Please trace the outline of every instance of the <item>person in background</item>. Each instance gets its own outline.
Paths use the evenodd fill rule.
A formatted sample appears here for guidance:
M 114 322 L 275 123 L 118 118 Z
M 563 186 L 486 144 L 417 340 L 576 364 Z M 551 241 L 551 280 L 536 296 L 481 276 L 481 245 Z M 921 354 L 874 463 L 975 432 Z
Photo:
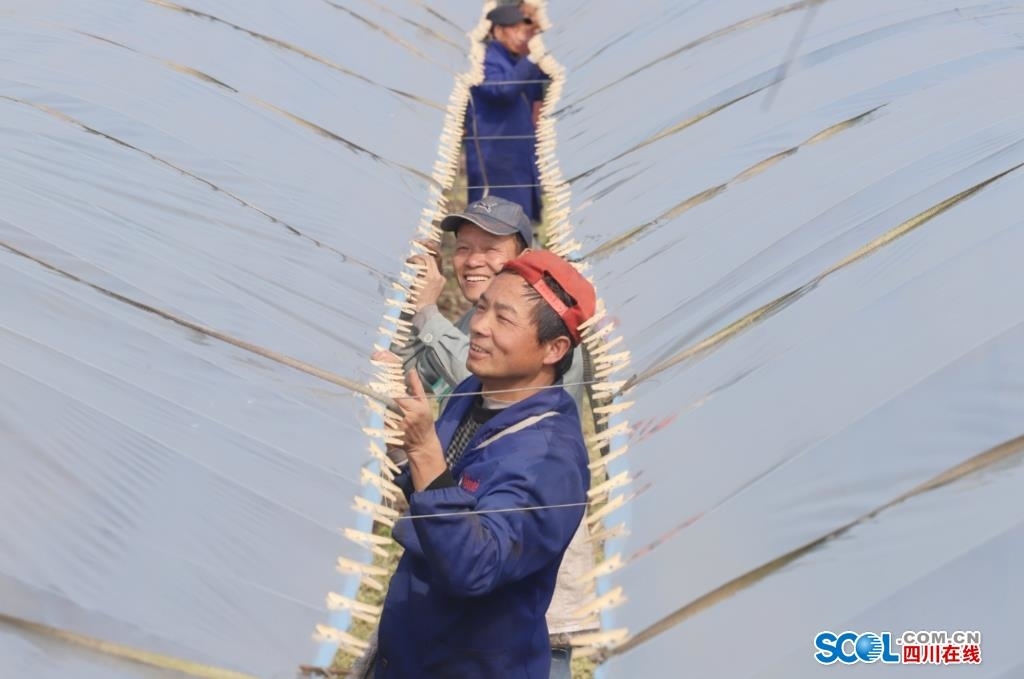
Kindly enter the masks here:
M 545 619 L 562 556 L 583 517 L 589 485 L 588 459 L 576 406 L 560 384 L 580 341 L 579 326 L 594 315 L 596 300 L 594 289 L 568 262 L 547 251 L 532 251 L 508 261 L 480 293 L 470 325 L 469 370 L 474 374 L 457 386 L 435 426 L 430 403 L 415 369 L 408 374 L 409 397 L 396 399 L 403 416 L 400 424 L 407 461 L 396 481 L 408 497 L 410 513 L 397 521 L 392 535 L 405 549 L 385 597 L 373 667 L 373 679 L 455 677 L 548 679 L 552 654 Z
M 451 264 L 456 282 L 464 298 L 474 305 L 481 293 L 509 259 L 516 257 L 534 245 L 533 228 L 520 205 L 493 195 L 472 203 L 462 212 L 447 215 L 440 224 L 442 231 L 452 233 L 455 241 Z M 407 370 L 415 367 L 429 390 L 436 394 L 444 394 L 471 374 L 466 366 L 469 346 L 468 328 L 473 312 L 472 308 L 454 323 L 442 315 L 437 305 L 445 283 L 439 259 L 425 255 L 416 255 L 410 260 L 421 267 L 423 284 L 414 302 L 416 312 L 410 318 L 412 329 L 411 338 L 404 344 L 392 344 L 390 351 L 373 354 L 376 360 L 401 361 Z M 578 354 L 564 380 L 566 389 L 579 406 L 583 400 L 583 360 Z
M 537 6 L 530 2 L 521 2 L 518 0 L 501 0 L 498 5 L 517 5 L 524 17 L 528 20 L 528 24 L 530 31 L 530 40 L 541 33 Z M 548 83 L 541 83 L 540 89 L 532 94 L 536 96 L 536 99 L 532 101 L 532 121 L 535 129 L 536 128 L 540 117 L 542 104 L 546 91 Z
M 468 189 L 467 202 L 472 203 L 486 196 L 499 196 L 519 204 L 532 222 L 539 222 L 541 218 L 541 199 L 539 171 L 537 167 L 535 105 L 543 99 L 543 82 L 549 78 L 535 63 L 541 55 L 531 54 L 529 44 L 535 33 L 534 21 L 524 14 L 519 5 L 500 5 L 487 14 L 492 26 L 485 53 L 483 82 L 471 89 L 466 116 L 464 140 Z

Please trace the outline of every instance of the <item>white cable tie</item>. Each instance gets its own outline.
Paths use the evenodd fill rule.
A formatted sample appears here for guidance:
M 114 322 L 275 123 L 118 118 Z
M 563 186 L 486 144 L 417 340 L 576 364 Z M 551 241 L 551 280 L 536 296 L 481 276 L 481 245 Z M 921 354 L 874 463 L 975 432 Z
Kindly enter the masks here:
M 584 580 L 589 580 L 607 576 L 621 569 L 625 564 L 623 561 L 620 553 L 616 553 L 602 562 L 584 576 Z
M 361 469 L 361 482 L 365 485 L 372 485 L 385 497 L 390 501 L 394 502 L 401 493 L 401 489 L 394 484 L 378 475 L 371 472 L 365 467 Z
M 390 395 L 393 390 L 390 382 L 370 381 L 367 386 L 373 391 L 382 395 Z
M 357 611 L 373 615 L 379 615 L 382 607 L 348 598 L 334 592 L 329 592 L 326 597 L 327 607 L 331 610 L 344 610 L 352 612 Z
M 339 572 L 350 575 L 366 575 L 380 577 L 386 577 L 390 572 L 385 568 L 368 563 L 363 563 L 342 557 L 338 557 L 336 567 Z
M 360 585 L 365 586 L 374 590 L 381 592 L 385 591 L 385 586 L 383 582 L 371 576 L 365 575 L 360 578 Z
M 363 621 L 367 623 L 372 626 L 377 624 L 380 619 L 380 615 L 371 615 L 356 611 L 350 613 L 352 618 Z
M 401 447 L 405 444 L 401 437 L 401 433 L 393 429 L 387 428 L 374 428 L 364 427 L 362 430 L 366 435 L 383 441 L 390 446 Z
M 600 649 L 619 645 L 629 638 L 628 628 L 617 628 L 598 632 L 580 633 L 573 634 L 570 639 L 570 643 L 574 647 L 573 656 L 584 657 L 588 655 L 587 650 L 594 654 Z
M 555 228 L 568 230 L 571 228 L 569 224 L 569 216 L 571 212 L 570 208 L 566 207 L 562 207 L 550 210 L 549 210 L 551 222 L 556 225 Z
M 624 335 L 620 335 L 603 342 L 601 342 L 590 352 L 593 358 L 599 357 L 614 348 L 624 340 Z
M 613 324 L 608 324 L 599 329 L 591 331 L 589 330 L 602 320 L 604 316 L 604 312 L 595 311 L 595 315 L 583 323 L 580 324 L 579 328 L 585 339 L 592 336 L 602 336 L 611 332 L 613 328 Z M 602 313 L 599 318 L 598 313 Z
M 620 435 L 628 435 L 631 431 L 628 421 L 624 421 L 603 431 L 597 432 L 588 436 L 586 440 L 590 444 L 602 443 L 607 441 Z
M 574 240 L 570 240 L 558 245 L 558 255 L 566 259 L 570 253 L 579 249 L 579 243 Z
M 355 650 L 356 654 L 360 654 L 369 649 L 369 643 L 339 629 L 325 625 L 316 625 L 313 639 L 320 643 L 333 643 L 337 645 Z
M 592 500 L 601 495 L 606 495 L 612 491 L 627 485 L 632 481 L 628 471 L 624 471 L 610 478 L 597 486 L 591 488 L 588 492 L 588 499 Z
M 385 305 L 397 308 L 403 312 L 415 312 L 415 306 L 404 300 L 396 298 L 389 298 L 385 300 Z
M 412 322 L 408 320 L 393 316 L 384 316 L 382 320 L 387 323 L 395 325 L 397 329 L 403 330 L 407 332 L 411 330 L 413 326 Z
M 602 381 L 593 383 L 592 387 L 595 392 L 613 394 L 617 393 L 621 388 L 625 386 L 627 382 L 626 380 L 620 380 L 618 381 Z
M 618 352 L 599 357 L 594 360 L 595 365 L 607 366 L 608 365 L 621 365 L 628 364 L 631 359 L 630 351 L 626 350 L 624 351 Z
M 407 298 L 411 295 L 411 291 L 400 283 L 396 281 L 391 281 L 392 288 L 398 291 Z
M 594 407 L 592 410 L 595 415 L 611 415 L 618 414 L 632 407 L 635 403 L 635 401 L 623 401 L 625 402 L 613 403 Z
M 400 474 L 401 470 L 389 456 L 385 453 L 376 454 L 371 448 L 371 454 L 382 466 L 382 470 L 387 469 L 392 475 L 389 480 L 393 480 L 394 476 Z
M 614 364 L 598 369 L 594 369 L 594 379 L 604 380 L 609 378 L 617 372 L 624 370 L 628 368 L 628 363 L 622 364 Z
M 591 329 L 590 333 L 582 336 L 582 341 L 588 350 L 592 355 L 605 343 L 607 336 L 611 334 L 615 329 L 614 324 L 610 323 L 599 329 Z
M 355 507 L 384 516 L 393 520 L 399 516 L 399 512 L 392 508 L 377 502 L 373 502 L 361 496 L 355 496 Z
M 627 453 L 629 449 L 629 445 L 623 445 L 609 453 L 599 458 L 590 463 L 589 467 L 592 472 L 597 472 L 603 467 L 605 467 L 613 461 Z
M 363 547 L 370 549 L 372 553 L 383 558 L 388 556 L 387 550 L 383 548 L 391 543 L 391 539 L 386 537 L 360 531 L 350 528 L 344 528 L 342 532 L 344 536 L 351 541 Z
M 580 607 L 571 613 L 572 617 L 584 618 L 598 613 L 602 611 L 617 607 L 627 600 L 623 593 L 623 588 L 619 586 L 584 606 Z
M 367 397 L 366 400 L 366 406 L 374 415 L 382 416 L 387 409 L 384 405 L 374 400 Z M 371 382 L 368 386 L 373 390 L 375 383 Z
M 625 502 L 625 495 L 618 495 L 610 500 L 598 510 L 591 512 L 587 519 L 589 527 L 594 527 L 606 517 L 623 506 Z
M 558 240 L 564 240 L 568 238 L 572 226 L 567 221 L 556 225 L 549 229 L 548 234 L 549 239 Z
M 390 374 L 399 372 L 403 369 L 401 365 L 385 359 L 375 359 L 371 358 L 370 362 L 373 367 L 379 371 Z
M 411 244 L 413 255 L 427 255 L 433 257 L 436 253 L 435 251 L 417 240 L 413 240 Z M 418 264 L 414 265 L 424 271 L 426 270 L 425 266 Z M 432 244 L 435 249 L 440 248 L 440 243 Z
M 605 530 L 592 532 L 589 538 L 590 541 L 595 544 L 626 536 L 629 533 L 624 522 Z
M 394 527 L 394 522 L 398 515 L 398 512 L 379 503 L 375 503 L 360 496 L 355 496 L 354 501 L 352 506 L 355 511 L 362 514 L 371 516 L 376 521 L 382 523 L 390 527 Z
M 389 430 L 385 428 L 363 427 L 362 432 L 366 435 L 378 439 L 382 440 L 386 438 L 389 434 Z

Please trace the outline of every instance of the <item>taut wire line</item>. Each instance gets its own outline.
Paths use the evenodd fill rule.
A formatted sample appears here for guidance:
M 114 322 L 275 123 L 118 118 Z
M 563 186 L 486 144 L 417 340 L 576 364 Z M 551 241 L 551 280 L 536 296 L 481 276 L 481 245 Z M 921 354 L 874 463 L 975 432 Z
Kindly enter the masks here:
M 545 505 L 507 508 L 487 510 L 471 510 L 460 512 L 448 512 L 432 514 L 414 515 L 407 514 L 397 517 L 396 521 L 421 519 L 442 518 L 507 513 L 553 509 L 559 509 L 579 507 L 586 507 L 589 502 L 579 502 L 550 505 Z

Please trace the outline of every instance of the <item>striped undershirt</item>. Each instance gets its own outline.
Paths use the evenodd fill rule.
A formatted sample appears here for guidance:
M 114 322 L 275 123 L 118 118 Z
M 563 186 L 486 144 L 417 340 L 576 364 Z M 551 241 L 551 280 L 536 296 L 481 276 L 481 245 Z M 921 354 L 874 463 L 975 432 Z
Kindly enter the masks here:
M 502 409 L 512 404 L 491 399 L 482 399 L 478 395 L 472 406 L 455 431 L 451 440 L 445 451 L 445 460 L 448 468 L 452 469 L 461 457 L 473 436 L 483 424 L 499 413 Z

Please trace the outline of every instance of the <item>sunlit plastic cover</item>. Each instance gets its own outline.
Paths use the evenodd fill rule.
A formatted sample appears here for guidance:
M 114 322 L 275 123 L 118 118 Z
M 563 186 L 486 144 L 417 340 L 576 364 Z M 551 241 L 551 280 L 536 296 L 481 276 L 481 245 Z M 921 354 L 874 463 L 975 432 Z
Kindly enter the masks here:
M 889 666 L 820 669 L 811 658 L 818 631 L 981 630 L 985 662 L 971 676 L 1014 678 L 1024 671 L 1013 635 L 1024 601 L 1024 509 L 1015 438 L 1024 433 L 1024 311 L 1020 193 L 1024 187 L 1024 3 L 938 0 L 672 1 L 555 0 L 546 45 L 568 69 L 559 115 L 558 158 L 573 187 L 575 236 L 632 355 L 631 451 L 614 469 L 629 468 L 639 495 L 607 521 L 627 524 L 630 535 L 607 546 L 628 562 L 604 586 L 622 586 L 628 600 L 605 618 L 635 635 L 603 668 L 609 676 L 802 677 L 836 673 L 887 677 Z M 260 676 L 291 676 L 297 663 L 324 656 L 312 628 L 331 619 L 324 593 L 355 586 L 333 570 L 336 556 L 362 557 L 338 532 L 361 521 L 348 507 L 366 457 L 361 404 L 341 388 L 167 319 L 173 316 L 342 376 L 363 377 L 385 298 L 423 203 L 453 74 L 465 68 L 465 31 L 479 15 L 478 2 L 215 2 L 6 1 L 0 4 L 0 343 L 0 437 L 0 614 Z M 0 629 L 0 676 L 172 676 L 7 624 Z
M 346 622 L 325 609 L 327 591 L 354 594 L 355 581 L 334 571 L 338 555 L 365 560 L 366 552 L 342 537 L 342 528 L 369 523 L 350 509 L 367 456 L 363 402 L 332 383 L 286 366 L 278 359 L 291 358 L 332 374 L 365 381 L 385 298 L 424 206 L 453 75 L 466 68 L 466 30 L 479 17 L 479 5 L 431 8 L 420 2 L 212 1 L 8 0 L 0 3 L 0 379 L 0 614 L 128 647 L 261 676 L 286 676 L 325 653 L 313 639 L 315 625 Z M 0 629 L 0 676 L 169 676 L 14 627 Z M 273 360 L 214 338 L 199 326 L 273 353 Z
M 544 40 L 569 71 L 558 121 L 559 161 L 573 188 L 574 222 L 582 253 L 632 353 L 631 451 L 613 471 L 630 468 L 638 496 L 608 518 L 609 525 L 625 522 L 629 536 L 608 545 L 627 562 L 605 585 L 622 587 L 628 601 L 605 615 L 611 627 L 627 627 L 633 637 L 603 668 L 614 677 L 706 677 L 903 676 L 889 665 L 821 668 L 812 656 L 819 631 L 980 630 L 984 663 L 970 676 L 1010 678 L 1024 673 L 1016 637 L 1024 598 L 1024 475 L 1018 456 L 1024 425 L 1024 220 L 1020 197 L 1024 191 L 1024 2 L 829 0 L 823 3 L 560 0 L 549 9 L 555 27 Z M 930 667 L 912 676 L 945 676 L 949 668 Z

